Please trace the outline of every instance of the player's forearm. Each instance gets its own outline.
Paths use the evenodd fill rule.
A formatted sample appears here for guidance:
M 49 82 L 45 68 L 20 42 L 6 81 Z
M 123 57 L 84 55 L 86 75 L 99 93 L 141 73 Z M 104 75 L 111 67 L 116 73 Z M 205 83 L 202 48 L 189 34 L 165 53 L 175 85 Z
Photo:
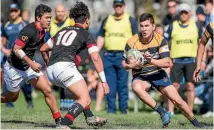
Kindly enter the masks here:
M 203 44 L 199 44 L 197 55 L 197 67 L 200 67 L 201 65 L 202 60 L 205 49 L 205 45 Z
M 98 36 L 97 41 L 97 47 L 99 48 L 99 52 L 101 50 L 104 45 L 104 38 L 100 36 Z
M 22 60 L 23 60 L 30 66 L 31 65 L 33 61 L 28 57 L 22 49 L 23 48 L 16 48 L 16 45 L 13 49 L 13 51 L 17 57 L 21 59 Z
M 152 64 L 159 67 L 164 68 L 166 68 L 170 67 L 170 59 L 169 58 L 166 58 L 162 59 L 151 59 L 151 64 Z
M 91 57 L 92 60 L 97 72 L 99 73 L 99 72 L 103 71 L 103 63 L 101 58 L 98 52 L 94 52 Z
M 49 52 L 41 52 L 43 59 L 46 64 L 48 64 L 49 60 L 49 54 L 48 56 Z

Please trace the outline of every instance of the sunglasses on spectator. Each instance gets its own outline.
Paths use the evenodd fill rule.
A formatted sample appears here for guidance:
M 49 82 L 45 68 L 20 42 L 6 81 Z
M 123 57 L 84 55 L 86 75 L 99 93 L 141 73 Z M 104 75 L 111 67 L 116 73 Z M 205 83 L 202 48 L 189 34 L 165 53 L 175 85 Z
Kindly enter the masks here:
M 114 8 L 120 7 L 120 9 L 123 5 L 116 4 L 115 6 L 114 4 Z
M 180 14 L 181 15 L 185 14 L 186 15 L 190 12 L 185 11 L 181 11 Z
M 11 12 L 10 13 L 14 12 L 18 12 L 18 10 L 14 9 L 9 11 Z

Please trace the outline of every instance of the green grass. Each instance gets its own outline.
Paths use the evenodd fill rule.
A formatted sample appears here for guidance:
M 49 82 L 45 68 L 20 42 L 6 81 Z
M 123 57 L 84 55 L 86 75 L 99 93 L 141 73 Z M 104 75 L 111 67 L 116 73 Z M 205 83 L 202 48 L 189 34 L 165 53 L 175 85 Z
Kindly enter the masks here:
M 1 129 L 36 129 L 40 128 L 45 129 L 49 129 L 54 128 L 54 121 L 50 112 L 44 101 L 40 93 L 39 96 L 33 100 L 34 102 L 34 109 L 30 110 L 26 108 L 26 102 L 25 102 L 22 94 L 21 94 L 19 99 L 15 102 L 15 108 L 6 108 L 4 104 L 1 104 Z M 104 126 L 101 128 L 108 129 L 160 129 L 161 127 L 161 121 L 158 114 L 151 114 L 151 112 L 146 111 L 138 112 L 140 113 L 135 113 L 131 111 L 126 115 L 119 114 L 119 112 L 115 115 L 108 115 L 103 109 L 103 111 L 96 113 L 96 115 L 106 117 L 109 119 L 109 122 Z M 168 128 L 173 129 L 181 129 L 179 128 L 186 129 L 194 129 L 194 128 L 184 116 L 180 114 L 175 114 L 171 119 L 171 123 L 170 123 Z M 83 114 L 80 117 L 76 118 L 75 122 L 74 123 L 71 127 L 72 128 L 79 128 L 84 129 L 93 128 L 86 125 Z M 213 128 L 213 119 L 211 118 L 202 118 L 201 116 L 197 116 L 198 120 L 207 124 L 208 124 L 206 128 L 210 129 Z M 94 110 L 94 102 L 91 103 L 92 110 Z M 62 112 L 63 116 L 66 112 Z

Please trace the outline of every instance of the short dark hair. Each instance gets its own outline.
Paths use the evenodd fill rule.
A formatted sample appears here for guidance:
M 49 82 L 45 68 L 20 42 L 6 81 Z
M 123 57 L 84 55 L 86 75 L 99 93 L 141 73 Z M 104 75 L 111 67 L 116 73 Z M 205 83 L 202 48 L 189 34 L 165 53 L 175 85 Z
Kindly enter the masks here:
M 150 21 L 153 25 L 155 22 L 152 14 L 148 13 L 143 13 L 140 17 L 140 22 L 147 21 L 145 20 L 150 20 Z
M 51 13 L 52 9 L 48 6 L 43 4 L 41 4 L 37 6 L 35 10 L 35 19 L 37 22 L 37 17 L 40 17 L 44 15 L 44 13 Z
M 74 19 L 75 23 L 84 23 L 88 17 L 89 18 L 90 18 L 90 14 L 88 8 L 83 2 L 79 1 L 77 1 L 73 8 L 70 9 L 69 17 L 73 19 Z
M 170 2 L 176 2 L 174 3 L 178 4 L 178 1 L 176 0 L 168 0 L 167 3 L 168 4 Z

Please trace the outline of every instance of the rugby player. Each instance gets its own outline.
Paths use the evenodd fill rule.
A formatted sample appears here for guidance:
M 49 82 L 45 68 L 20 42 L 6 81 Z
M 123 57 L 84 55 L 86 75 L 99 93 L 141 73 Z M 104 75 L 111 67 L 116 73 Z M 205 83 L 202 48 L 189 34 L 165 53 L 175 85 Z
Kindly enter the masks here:
M 8 58 L 5 64 L 4 65 L 4 76 L 7 86 L 8 92 L 2 93 L 1 96 L 1 103 L 11 102 L 15 102 L 18 98 L 20 90 L 21 85 L 25 82 L 27 82 L 34 86 L 41 91 L 44 95 L 46 103 L 49 107 L 52 113 L 55 120 L 57 126 L 60 125 L 60 118 L 61 116 L 59 111 L 57 105 L 56 99 L 53 93 L 52 93 L 50 85 L 49 86 L 48 81 L 41 71 L 41 65 L 38 63 L 34 61 L 33 57 L 35 53 L 36 50 L 42 45 L 44 38 L 45 30 L 49 27 L 51 19 L 51 8 L 45 5 L 41 4 L 36 7 L 35 12 L 35 17 L 36 21 L 24 27 L 20 32 L 16 40 L 11 53 Z
M 93 62 L 100 78 L 102 82 L 102 87 L 103 85 L 105 95 L 109 93 L 109 87 L 106 81 L 105 74 L 103 70 L 103 64 L 99 54 L 99 50 L 95 43 L 94 39 L 90 35 L 86 29 L 88 29 L 90 22 L 90 14 L 87 6 L 82 2 L 77 2 L 75 6 L 70 9 L 69 17 L 74 19 L 75 23 L 75 26 L 71 26 L 65 27 L 58 31 L 55 36 L 49 39 L 46 44 L 43 45 L 40 49 L 41 52 L 46 52 L 52 49 L 52 52 L 48 63 L 47 72 L 48 77 L 50 81 L 55 85 L 60 86 L 65 88 L 69 91 L 76 96 L 77 100 L 71 107 L 68 112 L 62 120 L 61 122 L 62 128 L 68 128 L 72 124 L 74 120 L 80 113 L 84 112 L 85 108 L 89 107 L 91 102 L 90 96 L 88 91 L 86 83 L 82 75 L 80 74 L 75 65 L 75 58 L 78 53 L 83 50 L 87 48 Z M 99 122 L 106 122 L 106 118 L 99 118 L 98 122 L 93 125 L 98 125 Z M 88 109 L 88 115 L 93 116 L 93 113 Z
M 163 95 L 170 99 L 173 103 L 183 111 L 185 116 L 187 117 L 194 126 L 200 126 L 197 120 L 185 101 L 181 98 L 177 91 L 173 86 L 171 81 L 166 73 L 162 68 L 166 68 L 170 66 L 169 50 L 167 42 L 163 37 L 154 31 L 155 29 L 153 14 L 145 13 L 140 16 L 140 32 L 129 39 L 126 45 L 124 53 L 124 59 L 122 62 L 123 67 L 128 70 L 128 69 L 132 69 L 133 77 L 132 88 L 133 90 L 141 100 L 153 109 L 159 113 L 164 127 L 170 123 L 170 116 L 171 118 L 170 112 L 167 111 L 158 104 L 156 102 L 147 92 L 151 87 L 153 87 L 160 91 Z M 142 52 L 145 59 L 143 67 L 141 64 L 141 60 L 134 60 L 126 61 L 126 55 L 127 51 L 132 48 L 134 48 Z
M 197 66 L 194 72 L 193 78 L 195 82 L 198 82 L 200 80 L 200 76 L 199 76 L 201 69 L 201 63 L 205 61 L 202 61 L 202 60 L 205 50 L 206 45 L 209 39 L 211 38 L 212 42 L 212 48 L 213 46 L 213 36 L 214 26 L 214 22 L 209 23 L 206 27 L 206 29 L 200 41 L 199 48 L 198 46 L 197 61 Z

